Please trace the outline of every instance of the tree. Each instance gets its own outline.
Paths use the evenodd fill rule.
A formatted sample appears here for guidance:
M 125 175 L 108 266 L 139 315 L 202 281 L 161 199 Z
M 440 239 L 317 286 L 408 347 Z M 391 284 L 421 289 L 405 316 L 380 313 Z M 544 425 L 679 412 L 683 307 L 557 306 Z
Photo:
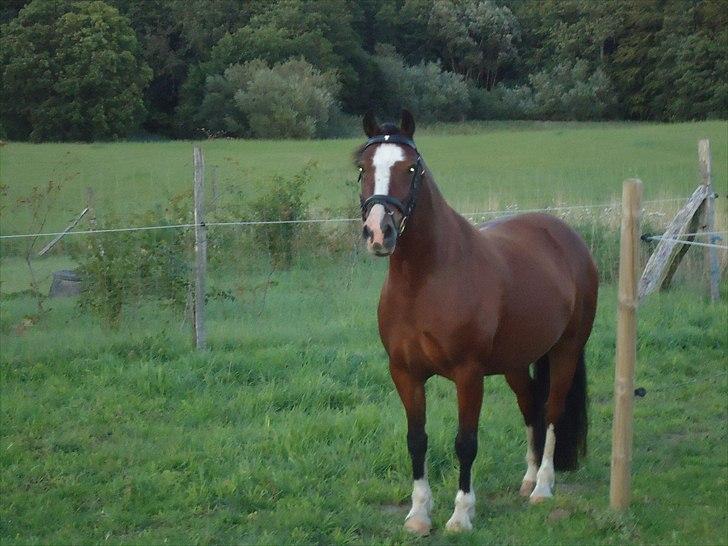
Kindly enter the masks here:
M 385 86 L 382 101 L 376 104 L 378 113 L 392 117 L 398 116 L 402 107 L 408 108 L 422 121 L 461 121 L 465 118 L 471 106 L 470 94 L 468 86 L 460 74 L 445 71 L 435 62 L 423 62 L 409 67 L 392 49 L 380 46 L 376 59 L 385 81 Z
M 0 46 L 0 83 L 4 91 L 0 100 L 0 111 L 8 138 L 34 141 L 55 140 L 92 140 L 124 137 L 137 128 L 145 112 L 141 93 L 152 75 L 150 69 L 142 60 L 138 41 L 128 22 L 116 9 L 101 1 L 35 0 L 20 11 L 19 16 L 4 26 Z
M 490 89 L 496 84 L 500 69 L 517 58 L 517 44 L 520 38 L 520 25 L 509 8 L 497 6 L 489 0 L 435 0 L 429 22 L 429 29 L 442 43 L 442 57 L 451 71 L 460 73 Z
M 183 90 L 183 99 L 178 112 L 181 121 L 192 120 L 203 98 L 207 77 L 222 74 L 230 65 L 243 63 L 256 59 L 262 59 L 270 64 L 283 62 L 293 57 L 302 58 L 321 71 L 336 70 L 342 88 L 338 97 L 348 111 L 357 111 L 366 107 L 370 81 L 376 81 L 371 61 L 362 48 L 359 37 L 352 27 L 352 11 L 347 3 L 336 0 L 276 0 L 268 9 L 253 16 L 247 24 L 228 34 L 224 35 L 212 49 L 208 60 L 192 68 Z M 195 128 L 187 126 L 184 132 L 193 133 Z
M 335 72 L 321 72 L 303 59 L 293 59 L 268 67 L 264 61 L 257 59 L 246 63 L 233 65 L 227 68 L 222 76 L 209 76 L 206 86 L 206 93 L 196 122 L 209 134 L 263 138 L 308 138 L 324 136 L 330 118 L 337 110 L 336 95 L 338 84 Z
M 128 18 L 141 44 L 145 60 L 153 70 L 153 77 L 145 91 L 145 99 L 148 109 L 148 116 L 144 123 L 145 130 L 172 136 L 176 133 L 174 116 L 179 103 L 181 88 L 187 77 L 189 68 L 208 59 L 212 47 L 227 33 L 232 32 L 249 21 L 252 16 L 266 8 L 267 2 L 263 0 L 179 0 L 151 1 L 129 0 L 107 0 Z

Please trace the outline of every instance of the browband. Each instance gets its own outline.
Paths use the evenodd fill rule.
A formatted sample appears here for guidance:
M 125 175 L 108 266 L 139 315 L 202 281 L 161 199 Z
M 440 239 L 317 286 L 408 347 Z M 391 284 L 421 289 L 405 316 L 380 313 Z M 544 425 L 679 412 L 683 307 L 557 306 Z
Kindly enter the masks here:
M 364 149 L 374 144 L 383 143 L 388 143 L 405 145 L 417 151 L 416 145 L 412 139 L 400 134 L 388 134 L 386 135 L 376 135 L 368 139 L 364 146 Z

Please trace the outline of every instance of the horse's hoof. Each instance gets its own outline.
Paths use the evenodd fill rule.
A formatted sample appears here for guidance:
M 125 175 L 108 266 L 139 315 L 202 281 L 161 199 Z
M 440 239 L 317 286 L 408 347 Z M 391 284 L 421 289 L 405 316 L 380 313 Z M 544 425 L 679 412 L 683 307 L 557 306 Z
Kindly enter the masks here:
M 431 527 L 431 523 L 429 519 L 425 519 L 417 516 L 413 516 L 406 520 L 404 526 L 407 531 L 416 535 L 421 536 L 426 536 L 430 534 Z
M 528 480 L 524 480 L 521 485 L 519 492 L 520 495 L 524 497 L 529 497 L 533 491 L 536 485 L 536 482 Z
M 449 521 L 446 524 L 446 529 L 447 531 L 456 533 L 470 531 L 473 529 L 472 524 L 469 519 L 465 518 L 459 518 L 451 517 Z
M 548 500 L 552 498 L 553 496 L 551 489 L 548 485 L 537 485 L 531 494 L 529 500 L 531 504 L 538 504 Z

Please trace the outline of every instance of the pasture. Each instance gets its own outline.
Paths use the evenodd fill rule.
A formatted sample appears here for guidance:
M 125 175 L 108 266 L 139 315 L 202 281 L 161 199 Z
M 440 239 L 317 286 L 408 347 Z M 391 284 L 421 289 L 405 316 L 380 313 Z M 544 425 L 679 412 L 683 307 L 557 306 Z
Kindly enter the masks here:
M 722 167 L 728 163 L 726 122 L 712 122 L 671 124 L 526 122 L 522 123 L 472 123 L 448 125 L 418 130 L 415 136 L 420 150 L 448 201 L 460 212 L 553 206 L 604 203 L 619 199 L 623 179 L 638 176 L 645 184 L 645 200 L 688 196 L 697 183 L 697 141 L 701 138 L 711 139 L 717 192 L 728 187 L 728 175 Z M 146 210 L 192 188 L 192 142 L 177 141 L 144 143 L 42 144 L 9 143 L 2 148 L 1 182 L 7 186 L 7 207 L 0 220 L 2 234 L 21 233 L 30 228 L 27 212 L 13 209 L 13 202 L 29 193 L 32 187 L 52 180 L 62 186 L 61 195 L 45 226 L 52 231 L 61 230 L 83 207 L 85 187 L 94 187 L 99 215 L 117 215 L 120 223 L 132 213 Z M 217 167 L 222 201 L 250 200 L 271 183 L 273 175 L 291 176 L 309 162 L 316 162 L 314 181 L 307 190 L 312 198 L 314 216 L 347 210 L 359 203 L 352 185 L 357 176 L 352 163 L 352 151 L 363 142 L 363 138 L 319 141 L 270 141 L 214 140 L 202 142 L 207 165 Z M 725 211 L 725 200 L 717 206 Z
M 443 531 L 457 487 L 457 462 L 452 447 L 456 427 L 454 386 L 434 377 L 428 384 L 429 475 L 435 499 L 433 536 L 417 541 L 401 530 L 411 489 L 403 410 L 391 383 L 376 327 L 376 304 L 386 265 L 357 251 L 355 236 L 343 230 L 348 250 L 300 252 L 289 270 L 272 270 L 266 257 L 230 247 L 211 257 L 210 290 L 230 295 L 209 300 L 209 351 L 194 353 L 188 325 L 180 313 L 147 299 L 125 308 L 119 329 L 109 330 L 69 299 L 49 301 L 50 311 L 37 320 L 20 257 L 7 252 L 0 263 L 1 468 L 0 537 L 7 544 L 161 543 L 356 544 L 384 543 L 523 544 L 725 544 L 728 534 L 727 461 L 726 281 L 718 305 L 706 306 L 688 270 L 673 291 L 650 297 L 640 309 L 637 385 L 647 389 L 647 397 L 636 400 L 632 509 L 621 516 L 608 510 L 608 492 L 616 305 L 616 286 L 602 284 L 596 325 L 586 353 L 591 402 L 589 456 L 580 471 L 558 475 L 555 501 L 530 507 L 517 494 L 524 469 L 525 439 L 515 399 L 501 376 L 487 379 L 474 477 L 477 508 L 474 533 L 452 537 Z M 612 202 L 618 198 L 622 179 L 635 175 L 645 182 L 645 200 L 686 197 L 697 183 L 696 142 L 706 136 L 712 140 L 716 188 L 722 198 L 727 191 L 725 122 L 668 125 L 614 124 L 491 124 L 433 128 L 415 136 L 446 197 L 461 211 Z M 51 177 L 64 185 L 46 228 L 60 229 L 81 206 L 84 186 L 95 187 L 100 214 L 126 215 L 161 204 L 191 187 L 191 143 L 4 145 L 0 181 L 8 186 L 0 226 L 4 235 L 30 228 L 29 218 L 14 214 L 15 200 Z M 312 216 L 352 213 L 354 171 L 349 157 L 358 140 L 298 142 L 226 141 L 203 142 L 208 164 L 218 166 L 223 200 L 256 196 L 275 174 L 288 176 L 315 159 Z M 663 227 L 680 203 L 662 202 L 645 207 L 654 227 Z M 73 264 L 67 256 L 57 255 L 38 262 L 42 275 Z M 718 222 L 725 230 L 726 200 L 718 199 Z M 597 228 L 616 235 L 616 222 L 606 219 Z M 582 223 L 581 212 L 566 219 Z

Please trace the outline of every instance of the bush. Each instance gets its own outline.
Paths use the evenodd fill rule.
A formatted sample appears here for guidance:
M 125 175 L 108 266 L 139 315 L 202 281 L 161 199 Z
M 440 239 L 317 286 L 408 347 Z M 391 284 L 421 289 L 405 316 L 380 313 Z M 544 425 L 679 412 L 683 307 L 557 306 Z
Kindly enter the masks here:
M 119 232 L 106 237 L 102 234 L 89 238 L 87 245 L 76 258 L 80 264 L 79 271 L 83 277 L 84 288 L 79 302 L 82 308 L 87 308 L 101 317 L 108 326 L 115 327 L 119 325 L 124 305 L 133 303 L 144 297 L 151 297 L 177 308 L 183 308 L 187 301 L 190 272 L 187 258 L 192 247 L 190 230 L 162 229 L 160 230 Z M 137 225 L 164 225 L 189 222 L 190 198 L 185 195 L 173 198 L 167 211 L 156 210 L 136 216 L 132 224 Z M 113 217 L 105 225 L 111 228 L 114 224 Z
M 263 61 L 257 60 L 231 66 L 221 75 L 208 77 L 205 94 L 197 119 L 199 126 L 212 135 L 246 136 L 258 138 L 305 138 L 322 137 L 326 135 L 330 120 L 336 116 L 338 107 L 335 97 L 338 90 L 338 83 L 334 72 L 321 72 L 303 59 L 292 59 L 269 68 Z
M 470 91 L 471 103 L 471 109 L 469 115 L 470 119 L 489 120 L 507 120 L 528 119 L 532 113 L 533 109 L 532 93 L 526 88 L 507 88 L 500 83 L 489 91 L 483 88 L 471 87 Z
M 282 220 L 287 222 L 306 219 L 309 205 L 309 198 L 306 194 L 306 188 L 311 182 L 311 172 L 316 165 L 310 162 L 301 171 L 290 178 L 274 177 L 272 186 L 268 192 L 262 195 L 252 203 L 250 208 L 252 218 L 261 221 Z M 290 223 L 286 224 L 263 225 L 256 228 L 255 235 L 257 242 L 269 251 L 274 266 L 288 268 L 292 263 L 296 239 L 301 231 L 301 224 Z
M 416 118 L 426 121 L 463 121 L 470 110 L 471 102 L 468 86 L 461 75 L 441 70 L 440 65 L 432 62 L 409 66 L 404 63 L 403 59 L 391 51 L 379 48 L 379 53 L 375 58 L 385 81 L 386 93 L 382 93 L 385 102 L 376 109 L 386 115 L 394 117 L 398 116 L 402 107 L 406 107 L 412 111 Z
M 142 59 L 138 41 L 126 18 L 122 17 L 116 9 L 101 1 L 34 0 L 19 12 L 18 16 L 2 28 L 0 43 L 0 86 L 3 90 L 0 105 L 3 129 L 11 139 L 40 141 L 51 140 L 94 140 L 124 137 L 137 128 L 145 112 L 141 93 L 151 77 L 151 71 Z
M 582 59 L 572 63 L 561 63 L 551 69 L 529 76 L 530 87 L 517 89 L 512 92 L 519 97 L 520 107 L 527 114 L 539 119 L 566 120 L 600 120 L 611 116 L 616 103 L 616 95 L 609 79 L 601 68 L 597 68 L 594 72 L 590 72 L 588 63 Z

